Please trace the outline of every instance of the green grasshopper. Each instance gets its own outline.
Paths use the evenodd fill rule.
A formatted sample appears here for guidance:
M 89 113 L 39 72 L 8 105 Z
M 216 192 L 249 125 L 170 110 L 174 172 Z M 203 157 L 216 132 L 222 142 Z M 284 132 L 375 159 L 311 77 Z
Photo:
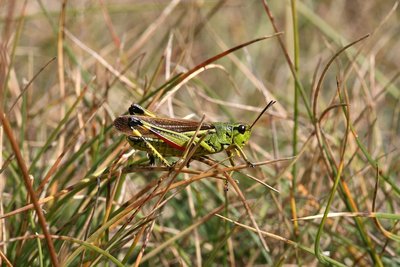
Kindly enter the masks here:
M 114 124 L 115 128 L 127 136 L 127 140 L 132 147 L 138 150 L 147 152 L 150 160 L 150 164 L 154 164 L 156 157 L 160 160 L 167 166 L 172 166 L 163 156 L 182 156 L 192 138 L 196 135 L 193 141 L 194 144 L 199 143 L 198 147 L 192 157 L 200 157 L 225 151 L 230 157 L 232 151 L 238 152 L 249 165 L 254 166 L 247 158 L 242 149 L 249 139 L 251 135 L 252 128 L 268 108 L 273 105 L 276 101 L 270 101 L 254 121 L 251 125 L 240 123 L 229 123 L 223 122 L 203 123 L 197 132 L 200 122 L 184 119 L 166 118 L 158 117 L 152 113 L 137 104 L 133 104 L 129 109 L 129 115 L 124 115 L 115 119 Z

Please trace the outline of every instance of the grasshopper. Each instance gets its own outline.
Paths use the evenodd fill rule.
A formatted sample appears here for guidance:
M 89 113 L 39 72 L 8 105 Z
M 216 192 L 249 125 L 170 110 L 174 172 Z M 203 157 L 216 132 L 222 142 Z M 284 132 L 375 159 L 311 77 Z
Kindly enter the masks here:
M 123 115 L 115 119 L 114 126 L 118 131 L 126 135 L 128 143 L 135 149 L 147 152 L 150 160 L 150 164 L 154 164 L 156 157 L 167 166 L 172 166 L 163 156 L 182 156 L 188 145 L 194 136 L 193 143 L 199 143 L 198 149 L 194 152 L 193 157 L 200 157 L 225 151 L 230 157 L 232 151 L 237 151 L 249 165 L 254 166 L 247 158 L 242 149 L 249 139 L 251 135 L 252 128 L 268 108 L 273 105 L 276 101 L 270 101 L 254 121 L 251 125 L 240 123 L 230 123 L 224 122 L 202 123 L 198 131 L 197 129 L 201 123 L 191 120 L 159 117 L 147 110 L 137 104 L 131 105 L 129 109 L 129 115 Z

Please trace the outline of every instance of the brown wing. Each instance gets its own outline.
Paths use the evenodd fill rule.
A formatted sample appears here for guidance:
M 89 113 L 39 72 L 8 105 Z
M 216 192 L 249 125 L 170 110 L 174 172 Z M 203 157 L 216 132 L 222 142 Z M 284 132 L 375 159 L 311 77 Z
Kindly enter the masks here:
M 119 131 L 127 135 L 131 135 L 132 131 L 129 126 L 129 118 L 133 116 L 135 118 L 161 128 L 177 132 L 181 132 L 196 131 L 196 130 L 200 122 L 189 120 L 181 119 L 163 118 L 143 116 L 131 115 L 125 115 L 119 117 L 115 119 L 114 123 L 114 127 Z M 209 123 L 203 123 L 200 130 L 205 130 L 214 129 L 213 125 Z M 153 134 L 148 131 L 140 129 L 141 134 L 145 136 L 151 135 Z

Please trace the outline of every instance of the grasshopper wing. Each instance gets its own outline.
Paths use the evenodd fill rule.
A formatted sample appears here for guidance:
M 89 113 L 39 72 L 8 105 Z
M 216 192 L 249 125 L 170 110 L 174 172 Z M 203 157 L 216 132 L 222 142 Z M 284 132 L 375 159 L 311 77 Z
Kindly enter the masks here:
M 197 127 L 199 126 L 199 122 L 190 120 L 181 119 L 163 118 L 143 116 L 129 115 L 124 115 L 126 116 L 121 116 L 115 119 L 114 126 L 118 131 L 123 133 L 128 136 L 132 134 L 132 130 L 129 124 L 129 120 L 132 118 L 140 121 L 146 125 L 150 127 L 154 127 L 158 129 L 161 129 L 179 133 L 192 132 L 196 131 Z M 210 130 L 216 128 L 210 123 L 203 123 L 200 130 Z M 146 129 L 140 128 L 138 129 L 142 135 L 147 136 L 152 133 Z
M 132 127 L 139 132 L 142 137 L 148 137 L 160 139 L 173 148 L 183 151 L 187 148 L 185 145 L 191 138 L 187 135 L 182 134 L 184 133 L 195 132 L 199 126 L 199 122 L 190 120 L 152 117 L 135 115 L 119 116 L 114 122 L 114 125 L 117 130 L 128 136 L 134 136 Z M 215 128 L 213 124 L 207 123 L 203 123 L 199 131 L 207 131 Z

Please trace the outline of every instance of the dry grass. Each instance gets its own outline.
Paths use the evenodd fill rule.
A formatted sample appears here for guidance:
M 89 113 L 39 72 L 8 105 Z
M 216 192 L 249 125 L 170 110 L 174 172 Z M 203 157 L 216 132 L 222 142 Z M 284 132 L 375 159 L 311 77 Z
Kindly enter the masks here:
M 97 266 L 146 264 L 150 266 L 191 265 L 296 265 L 315 266 L 320 264 L 370 266 L 394 266 L 400 264 L 399 236 L 400 108 L 399 102 L 400 18 L 396 1 L 267 1 L 131 1 L 64 1 L 40 1 L 1 1 L 0 78 L 1 126 L 1 241 L 0 254 L 3 264 L 19 266 L 78 265 Z M 126 112 L 131 103 L 138 103 L 163 116 L 200 120 L 204 113 L 206 121 L 252 122 L 268 101 L 273 99 L 278 101 L 258 123 L 244 152 L 257 167 L 249 168 L 239 157 L 232 168 L 223 153 L 187 165 L 179 159 L 173 170 L 162 166 L 148 166 L 145 153 L 132 151 L 122 135 L 112 128 L 113 119 Z M 264 35 L 272 38 L 245 44 Z M 235 51 L 228 50 L 241 44 L 247 45 Z

